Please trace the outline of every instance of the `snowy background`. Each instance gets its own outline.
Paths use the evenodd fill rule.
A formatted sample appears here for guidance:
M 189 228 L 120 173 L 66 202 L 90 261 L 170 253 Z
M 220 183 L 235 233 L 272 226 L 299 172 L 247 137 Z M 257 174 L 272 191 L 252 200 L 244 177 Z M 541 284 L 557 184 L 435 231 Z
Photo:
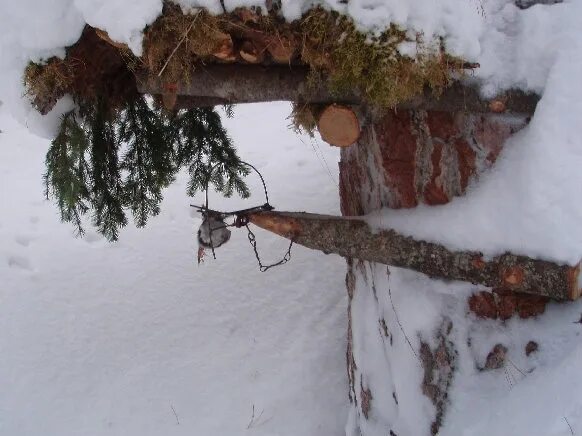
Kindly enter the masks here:
M 185 175 L 167 190 L 161 213 L 143 230 L 130 226 L 121 232 L 119 243 L 111 244 L 89 229 L 85 239 L 75 239 L 72 226 L 60 223 L 56 207 L 43 198 L 42 174 L 48 142 L 31 134 L 0 109 L 0 331 L 0 436 L 80 435 L 341 435 L 347 413 L 347 383 L 345 365 L 346 299 L 344 280 L 346 262 L 335 256 L 325 257 L 296 245 L 292 251 L 292 259 L 287 265 L 260 274 L 244 229 L 234 232 L 230 243 L 217 250 L 217 260 L 197 266 L 195 233 L 200 221 L 191 215 Z M 237 106 L 234 119 L 224 120 L 242 157 L 258 167 L 267 181 L 272 204 L 282 209 L 338 213 L 337 151 L 287 130 L 289 104 Z M 256 230 L 257 240 L 265 262 L 279 260 L 287 248 L 287 241 Z M 215 193 L 211 200 L 215 207 L 243 207 L 241 199 L 223 200 Z M 251 176 L 247 179 L 255 194 L 251 199 L 262 205 L 260 181 Z M 249 427 L 254 404 L 255 420 Z

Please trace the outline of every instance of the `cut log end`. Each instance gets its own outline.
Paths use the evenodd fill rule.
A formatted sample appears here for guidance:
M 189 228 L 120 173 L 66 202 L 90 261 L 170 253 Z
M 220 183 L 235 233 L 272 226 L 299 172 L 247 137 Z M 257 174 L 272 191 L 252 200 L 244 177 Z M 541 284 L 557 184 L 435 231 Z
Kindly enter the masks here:
M 353 110 L 348 107 L 336 104 L 327 107 L 321 114 L 317 123 L 319 132 L 323 140 L 331 145 L 342 147 L 346 147 L 355 143 L 360 138 L 360 125 L 357 117 Z
M 221 34 L 219 40 L 221 41 L 217 49 L 212 55 L 217 59 L 224 62 L 235 62 L 236 60 L 232 38 L 229 34 Z
M 264 50 L 261 50 L 257 45 L 250 41 L 245 41 L 242 45 L 239 53 L 242 59 L 247 62 L 251 64 L 259 64 L 263 62 L 265 57 L 264 54 Z
M 582 261 L 575 266 L 571 268 L 569 273 L 570 291 L 570 300 L 577 300 L 582 294 L 582 276 L 581 272 L 582 266 Z
M 291 40 L 287 38 L 282 36 L 277 36 L 279 37 L 274 37 L 267 42 L 267 50 L 271 56 L 274 62 L 278 64 L 290 64 L 294 57 L 296 52 L 296 44 Z
M 250 222 L 263 229 L 287 238 L 291 239 L 301 234 L 301 224 L 292 218 L 275 214 L 265 213 L 259 213 L 257 214 L 253 214 L 249 216 Z

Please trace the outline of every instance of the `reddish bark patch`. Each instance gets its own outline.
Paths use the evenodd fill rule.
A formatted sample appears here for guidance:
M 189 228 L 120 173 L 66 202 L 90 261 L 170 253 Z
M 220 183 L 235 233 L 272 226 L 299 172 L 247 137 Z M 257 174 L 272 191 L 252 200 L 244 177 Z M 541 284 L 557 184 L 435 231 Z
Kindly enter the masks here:
M 392 112 L 385 116 L 383 120 L 374 126 L 382 157 L 382 165 L 386 174 L 385 183 L 396 196 L 394 208 L 409 208 L 417 205 L 415 186 L 416 148 L 416 139 L 410 111 L 399 111 L 398 113 Z
M 546 305 L 550 300 L 546 297 L 531 295 L 520 295 L 517 300 L 517 311 L 520 317 L 524 319 L 537 316 L 543 314 L 545 311 Z
M 339 162 L 339 181 L 340 209 L 343 216 L 356 216 L 364 214 L 364 210 L 361 197 L 361 188 L 363 185 L 363 181 L 361 173 L 361 169 L 357 161 L 353 160 L 345 161 Z
M 469 310 L 481 318 L 483 318 L 507 320 L 517 313 L 522 318 L 530 318 L 544 313 L 546 305 L 550 300 L 548 297 L 516 293 L 506 290 L 495 290 L 495 294 L 486 291 L 482 291 L 475 293 L 468 299 Z
M 452 137 L 460 135 L 455 122 L 454 113 L 430 111 L 427 114 L 427 124 L 433 138 L 438 138 L 445 142 L 449 141 Z
M 442 173 L 441 162 L 443 151 L 443 145 L 437 142 L 434 146 L 431 159 L 433 170 L 430 181 L 426 186 L 423 194 L 424 200 L 427 204 L 432 205 L 446 204 L 451 200 L 443 188 L 440 177 Z
M 501 368 L 505 365 L 505 361 L 508 349 L 502 344 L 496 344 L 488 355 L 486 359 L 486 363 L 485 364 L 484 369 L 497 369 Z
M 469 145 L 465 139 L 458 139 L 453 143 L 457 152 L 461 191 L 464 193 L 469 183 L 470 179 L 476 172 L 476 153 Z
M 400 111 L 389 113 L 380 121 L 373 124 L 373 136 L 362 139 L 366 143 L 375 138 L 376 143 L 370 143 L 370 148 L 377 148 L 380 171 L 384 173 L 384 187 L 390 195 L 382 198 L 383 206 L 394 208 L 405 208 L 414 207 L 420 203 L 432 205 L 443 204 L 464 193 L 472 178 L 477 175 L 479 169 L 487 168 L 497 157 L 506 138 L 526 124 L 524 120 L 497 115 L 482 115 L 429 111 Z
M 498 308 L 498 315 L 500 319 L 505 320 L 511 318 L 517 309 L 517 296 L 509 294 L 510 295 L 502 295 L 499 297 Z
M 482 291 L 471 295 L 468 302 L 471 311 L 481 318 L 486 318 L 497 319 L 497 306 L 494 295 L 491 293 L 486 291 Z
M 370 388 L 365 389 L 363 385 L 363 380 L 361 377 L 360 390 L 361 406 L 362 414 L 363 412 L 365 418 L 368 419 L 371 406 L 371 402 L 373 398 Z

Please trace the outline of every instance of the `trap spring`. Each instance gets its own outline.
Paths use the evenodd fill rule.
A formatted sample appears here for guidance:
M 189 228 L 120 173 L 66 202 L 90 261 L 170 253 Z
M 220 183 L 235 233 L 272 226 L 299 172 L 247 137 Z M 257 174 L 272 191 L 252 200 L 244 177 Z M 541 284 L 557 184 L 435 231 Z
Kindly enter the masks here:
M 201 263 L 204 251 L 204 248 L 210 248 L 214 259 L 216 259 L 215 249 L 227 242 L 230 238 L 230 232 L 229 227 L 246 228 L 248 233 L 248 239 L 252 247 L 259 266 L 259 271 L 264 272 L 274 267 L 287 263 L 291 257 L 291 250 L 293 243 L 292 239 L 286 253 L 280 261 L 269 265 L 264 265 L 260 258 L 257 247 L 256 237 L 249 226 L 249 215 L 266 211 L 270 211 L 275 208 L 269 204 L 267 188 L 263 177 L 259 171 L 253 166 L 245 162 L 241 162 L 256 172 L 259 176 L 263 185 L 266 202 L 262 205 L 234 211 L 226 212 L 213 210 L 208 207 L 209 202 L 208 197 L 209 185 L 212 174 L 216 167 L 216 165 L 210 168 L 205 188 L 205 206 L 190 205 L 202 214 L 203 221 L 198 232 L 198 241 L 200 247 L 198 253 L 198 263 Z M 235 218 L 232 224 L 226 224 L 225 220 L 233 215 Z

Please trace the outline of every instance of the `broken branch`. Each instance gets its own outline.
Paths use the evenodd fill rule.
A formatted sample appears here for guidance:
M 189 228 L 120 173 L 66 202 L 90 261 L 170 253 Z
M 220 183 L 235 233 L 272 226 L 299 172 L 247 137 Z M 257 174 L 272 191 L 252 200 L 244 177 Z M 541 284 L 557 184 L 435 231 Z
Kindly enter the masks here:
M 576 300 L 582 292 L 579 279 L 580 273 L 580 262 L 577 266 L 563 265 L 552 262 L 509 253 L 486 260 L 480 252 L 462 251 L 454 252 L 439 244 L 417 240 L 388 229 L 373 233 L 366 222 L 358 219 L 303 213 L 277 212 L 262 212 L 248 216 L 252 223 L 266 230 L 292 240 L 297 244 L 329 254 L 333 253 L 348 258 L 352 258 L 410 269 L 423 273 L 430 277 L 451 280 L 461 280 L 494 288 L 549 297 L 556 300 Z

